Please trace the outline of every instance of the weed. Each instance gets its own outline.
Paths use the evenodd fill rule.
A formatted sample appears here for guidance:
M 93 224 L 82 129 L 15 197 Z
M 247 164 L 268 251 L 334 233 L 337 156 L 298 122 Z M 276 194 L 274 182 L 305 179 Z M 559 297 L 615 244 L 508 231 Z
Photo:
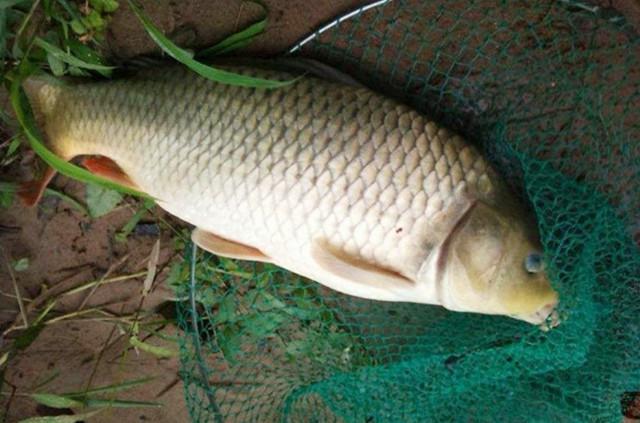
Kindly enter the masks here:
M 230 364 L 236 364 L 246 357 L 246 347 L 263 344 L 267 340 L 275 341 L 290 362 L 309 360 L 317 364 L 343 367 L 370 364 L 371 357 L 362 349 L 360 339 L 335 325 L 340 319 L 329 306 L 324 303 L 317 284 L 299 277 L 290 283 L 284 283 L 282 270 L 271 264 L 249 264 L 211 255 L 203 251 L 195 251 L 195 257 L 174 264 L 168 280 L 178 293 L 183 293 L 185 299 L 192 295 L 197 308 L 202 311 L 197 317 L 201 332 L 211 332 L 214 336 L 208 347 L 213 352 L 219 352 Z M 198 266 L 190 266 L 190 261 L 194 261 Z M 189 286 L 189 280 L 195 287 Z
M 13 393 L 17 396 L 24 396 L 29 397 L 36 402 L 51 408 L 60 409 L 95 409 L 80 414 L 64 415 L 52 417 L 39 417 L 29 418 L 18 422 L 23 423 L 49 422 L 54 423 L 75 422 L 86 419 L 108 408 L 157 407 L 163 406 L 159 403 L 155 402 L 139 401 L 117 398 L 112 395 L 145 384 L 154 378 L 143 378 L 99 387 L 82 391 L 57 394 L 40 392 L 26 393 Z M 2 394 L 7 395 L 4 391 Z

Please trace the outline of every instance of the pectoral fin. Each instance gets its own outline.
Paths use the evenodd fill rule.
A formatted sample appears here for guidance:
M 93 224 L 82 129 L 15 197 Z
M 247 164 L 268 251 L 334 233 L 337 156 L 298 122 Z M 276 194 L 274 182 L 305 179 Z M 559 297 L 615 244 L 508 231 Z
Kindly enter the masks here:
M 393 271 L 365 262 L 361 259 L 349 256 L 333 248 L 325 241 L 320 239 L 313 242 L 311 249 L 311 256 L 318 266 L 325 271 L 330 273 L 334 276 L 353 284 L 361 285 L 358 290 L 369 287 L 376 291 L 383 290 L 381 291 L 398 293 L 410 291 L 414 285 L 413 281 Z M 376 295 L 366 296 L 370 298 Z M 381 299 L 386 295 L 380 295 Z
M 91 157 L 84 158 L 81 162 L 81 164 L 94 174 L 101 176 L 123 186 L 134 189 L 139 191 L 140 189 L 118 165 L 112 160 L 103 156 L 97 156 Z
M 222 238 L 212 233 L 196 228 L 192 234 L 192 241 L 201 248 L 214 254 L 225 257 L 237 259 L 264 262 L 271 262 L 271 259 L 255 248 L 239 243 Z

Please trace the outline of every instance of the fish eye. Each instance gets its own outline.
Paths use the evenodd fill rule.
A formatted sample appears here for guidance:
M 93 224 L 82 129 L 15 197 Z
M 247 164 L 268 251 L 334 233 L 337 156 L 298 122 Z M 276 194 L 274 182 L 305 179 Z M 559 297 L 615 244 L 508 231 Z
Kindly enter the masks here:
M 531 274 L 538 273 L 544 270 L 544 263 L 542 254 L 536 252 L 530 254 L 526 257 L 524 262 L 524 266 L 527 272 Z

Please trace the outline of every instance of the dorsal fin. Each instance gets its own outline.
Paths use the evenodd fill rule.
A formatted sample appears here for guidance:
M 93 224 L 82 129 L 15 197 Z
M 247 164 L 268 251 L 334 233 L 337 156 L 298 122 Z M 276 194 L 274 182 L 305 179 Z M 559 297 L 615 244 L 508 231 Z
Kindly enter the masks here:
M 237 242 L 225 239 L 203 229 L 197 228 L 192 232 L 192 241 L 197 245 L 205 250 L 217 255 L 230 258 L 254 261 L 263 262 L 271 262 L 271 259 L 257 249 Z

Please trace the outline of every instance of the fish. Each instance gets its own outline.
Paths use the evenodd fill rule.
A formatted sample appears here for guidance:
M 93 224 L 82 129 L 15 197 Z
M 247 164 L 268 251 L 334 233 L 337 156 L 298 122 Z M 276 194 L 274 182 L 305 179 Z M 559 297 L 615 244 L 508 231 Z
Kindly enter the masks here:
M 222 69 L 247 76 L 291 82 L 275 89 L 241 87 L 210 81 L 178 65 L 149 69 L 115 80 L 53 83 L 47 78 L 31 77 L 22 84 L 48 148 L 65 161 L 84 156 L 83 165 L 93 173 L 152 196 L 161 208 L 195 226 L 191 238 L 199 247 L 222 257 L 272 263 L 344 294 L 372 300 L 438 305 L 457 312 L 502 315 L 539 325 L 557 320 L 558 295 L 548 276 L 535 220 L 476 146 L 400 101 L 378 93 L 337 70 L 331 73 L 309 61 L 302 67 L 321 70 L 313 72 L 262 63 L 258 65 L 227 64 Z M 55 171 L 49 170 L 40 181 L 33 181 L 22 197 L 33 205 Z

